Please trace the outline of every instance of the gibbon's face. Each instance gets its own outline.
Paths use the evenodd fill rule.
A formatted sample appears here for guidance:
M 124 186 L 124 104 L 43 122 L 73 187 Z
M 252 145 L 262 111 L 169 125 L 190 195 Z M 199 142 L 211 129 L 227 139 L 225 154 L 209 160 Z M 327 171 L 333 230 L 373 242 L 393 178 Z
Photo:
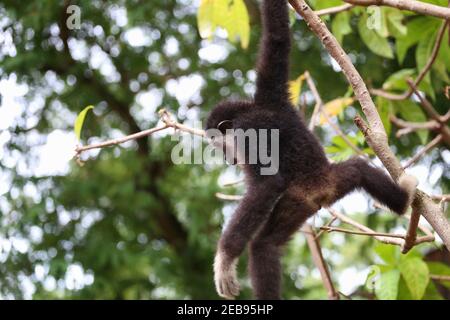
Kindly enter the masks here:
M 210 143 L 216 148 L 221 149 L 224 155 L 225 160 L 231 164 L 237 164 L 237 150 L 235 150 L 235 138 L 232 132 L 233 128 L 233 122 L 230 120 L 221 120 L 215 128 L 210 128 L 207 132 L 207 136 L 210 140 Z
M 206 130 L 206 135 L 210 140 L 213 146 L 222 150 L 226 161 L 232 164 L 237 164 L 240 157 L 238 155 L 238 151 L 236 147 L 236 140 L 233 133 L 234 125 L 234 120 L 243 112 L 245 112 L 248 103 L 244 102 L 229 102 L 225 101 L 218 104 L 212 111 L 207 119 Z

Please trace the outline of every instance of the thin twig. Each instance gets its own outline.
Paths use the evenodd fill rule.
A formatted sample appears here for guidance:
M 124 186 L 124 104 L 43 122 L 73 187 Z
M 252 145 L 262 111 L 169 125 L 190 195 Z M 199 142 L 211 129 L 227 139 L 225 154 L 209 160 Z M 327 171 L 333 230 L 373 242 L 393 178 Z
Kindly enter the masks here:
M 347 216 L 342 214 L 335 210 L 331 208 L 327 208 L 332 215 L 335 216 L 343 222 L 352 226 L 366 233 L 372 233 L 372 234 L 376 233 L 375 231 L 366 226 L 355 221 Z M 388 244 L 392 244 L 401 246 L 403 243 L 403 239 L 399 239 L 395 237 L 374 235 L 373 237 L 377 240 L 384 243 Z
M 347 11 L 353 8 L 355 6 L 351 4 L 343 4 L 343 5 L 332 7 L 327 8 L 315 11 L 315 13 L 319 16 L 333 14 L 345 11 Z
M 120 138 L 108 140 L 100 143 L 92 144 L 84 146 L 77 146 L 75 150 L 75 151 L 77 155 L 81 154 L 81 153 L 89 150 L 108 147 L 110 146 L 122 144 L 126 142 L 131 140 L 135 140 L 146 136 L 152 135 L 153 133 L 167 129 L 170 126 L 165 125 L 161 127 L 159 127 L 153 128 L 129 135 Z
M 442 123 L 447 123 L 450 119 L 450 109 L 445 115 L 441 116 L 440 121 Z
M 416 95 L 419 100 L 422 107 L 429 117 L 437 121 L 440 121 L 440 115 L 426 98 L 422 95 L 418 89 L 416 84 L 410 79 L 407 79 L 407 82 L 410 87 L 412 92 Z
M 172 115 L 164 109 L 162 109 L 159 113 L 160 116 L 162 121 L 168 126 L 178 130 L 186 132 L 191 134 L 196 135 L 203 137 L 207 136 L 204 130 L 189 127 L 177 122 L 177 121 L 173 120 Z
M 224 200 L 234 201 L 238 201 L 243 199 L 243 196 L 241 195 L 229 195 L 221 193 L 217 193 L 215 194 L 217 198 Z
M 402 253 L 405 254 L 413 247 L 416 241 L 417 235 L 417 229 L 419 224 L 420 218 L 420 213 L 419 211 L 414 209 L 411 215 L 409 224 L 404 243 L 402 247 Z
M 332 223 L 337 220 L 337 217 L 333 216 L 332 217 L 323 227 L 327 227 L 331 227 Z M 324 232 L 326 230 L 320 230 L 317 234 L 316 237 L 316 239 L 320 238 L 320 237 Z M 322 229 L 322 227 L 320 228 L 321 229 Z
M 327 291 L 328 297 L 331 300 L 339 300 L 339 295 L 334 286 L 328 269 L 324 260 L 318 239 L 316 237 L 315 233 L 313 229 L 309 224 L 305 224 L 303 228 L 306 232 L 305 233 L 306 240 L 310 249 L 312 258 L 321 275 L 322 280 Z
M 338 232 L 350 234 L 360 235 L 364 235 L 374 237 L 378 236 L 382 237 L 386 237 L 395 238 L 405 239 L 405 235 L 386 233 L 375 232 L 363 231 L 357 231 L 343 228 L 335 227 L 330 227 L 324 226 L 319 228 L 322 230 L 328 232 Z
M 326 112 L 322 112 L 321 115 L 325 118 L 327 122 L 333 129 L 355 153 L 363 157 L 367 160 L 371 162 L 373 162 L 372 161 L 369 156 L 365 153 L 352 142 L 350 140 L 344 133 L 340 128 L 340 127 L 333 123 Z
M 347 216 L 342 214 L 335 210 L 331 208 L 327 208 L 331 214 L 339 219 L 344 223 L 348 224 L 360 230 L 361 232 L 340 228 L 329 227 L 329 232 L 333 231 L 346 233 L 370 236 L 379 241 L 384 243 L 389 244 L 397 245 L 403 247 L 405 240 L 406 236 L 402 235 L 386 233 L 382 233 L 376 232 L 368 227 L 360 223 L 355 221 Z M 425 236 L 419 237 L 414 241 L 413 245 L 415 245 L 426 242 L 433 242 L 435 239 L 433 235 L 426 227 L 420 225 L 418 226 L 425 234 Z
M 440 125 L 437 121 L 433 120 L 428 121 L 424 122 L 410 122 L 400 119 L 393 115 L 390 115 L 390 121 L 399 128 L 401 128 L 401 129 L 397 131 L 396 135 L 397 137 L 421 130 L 432 130 L 432 131 L 440 129 Z
M 432 4 L 414 0 L 342 0 L 348 3 L 355 5 L 364 6 L 370 6 L 374 5 L 379 6 L 387 6 L 403 10 L 406 10 L 422 14 L 436 17 L 446 19 L 450 19 L 450 10 L 449 8 Z
M 446 122 L 442 122 L 442 117 L 436 110 L 433 106 L 426 98 L 426 97 L 419 92 L 417 87 L 414 82 L 409 79 L 408 78 L 407 82 L 411 89 L 415 94 L 419 100 L 421 106 L 430 118 L 434 119 L 436 121 L 440 124 L 439 130 L 443 137 L 443 141 L 450 146 L 450 128 L 446 124 Z
M 431 197 L 432 199 L 446 202 L 450 202 L 450 194 L 445 194 L 443 195 L 432 195 Z
M 426 153 L 432 149 L 437 145 L 443 140 L 443 138 L 442 134 L 439 134 L 422 149 L 411 158 L 403 167 L 405 169 L 409 167 L 415 163 L 423 157 Z
M 309 127 L 310 130 L 313 131 L 316 125 L 317 121 L 317 117 L 320 113 L 323 105 L 323 102 L 315 84 L 313 79 L 308 71 L 305 71 L 304 75 L 308 85 L 315 99 L 316 103 L 314 107 L 313 113 L 310 120 Z
M 243 179 L 239 179 L 241 180 L 238 180 L 222 184 L 222 187 L 230 187 L 240 184 L 244 183 L 246 181 Z
M 430 278 L 437 281 L 450 281 L 450 275 L 438 275 L 430 274 Z
M 164 124 L 163 126 L 149 129 L 145 130 L 129 135 L 120 138 L 108 140 L 100 143 L 92 144 L 84 146 L 76 146 L 75 151 L 75 157 L 78 159 L 81 154 L 82 153 L 89 150 L 108 147 L 110 146 L 123 144 L 128 141 L 139 139 L 153 134 L 160 131 L 170 128 L 172 128 L 192 134 L 197 135 L 204 137 L 205 135 L 204 130 L 197 129 L 189 127 L 179 123 L 172 119 L 172 117 L 166 110 L 162 109 L 159 113 L 160 117 Z

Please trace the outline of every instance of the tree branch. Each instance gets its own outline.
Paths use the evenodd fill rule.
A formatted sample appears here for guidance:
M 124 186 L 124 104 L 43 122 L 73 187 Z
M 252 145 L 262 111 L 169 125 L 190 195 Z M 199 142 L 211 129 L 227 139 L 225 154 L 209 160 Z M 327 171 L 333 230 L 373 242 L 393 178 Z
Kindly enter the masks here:
M 316 103 L 313 110 L 313 113 L 310 120 L 309 125 L 309 129 L 313 131 L 315 127 L 317 122 L 317 117 L 322 111 L 323 102 L 315 84 L 309 72 L 310 71 L 305 71 L 304 75 L 308 85 L 315 99 Z
M 355 6 L 352 4 L 343 4 L 343 5 L 327 8 L 315 11 L 315 13 L 319 16 L 333 14 L 345 11 L 347 11 L 353 8 Z
M 402 235 L 386 233 L 382 233 L 376 232 L 368 227 L 355 221 L 347 216 L 338 212 L 331 208 L 327 208 L 332 215 L 343 222 L 352 226 L 356 228 L 361 231 L 355 231 L 341 228 L 329 227 L 322 227 L 324 231 L 333 232 L 341 232 L 351 234 L 364 235 L 373 237 L 377 240 L 384 243 L 389 244 L 397 245 L 403 247 L 406 239 L 409 235 Z M 419 227 L 426 235 L 415 239 L 411 244 L 410 242 L 411 247 L 418 244 L 425 242 L 432 242 L 435 240 L 433 234 L 426 228 L 422 226 L 417 224 L 415 228 Z M 414 220 L 411 225 L 415 225 Z
M 405 239 L 404 235 L 397 234 L 383 233 L 377 232 L 361 231 L 357 231 L 336 227 L 332 227 L 322 226 L 324 227 L 320 227 L 320 229 L 330 233 L 333 232 L 338 232 L 350 234 L 360 235 L 364 235 L 374 237 L 378 236 L 382 237 L 386 237 L 395 238 Z
M 430 279 L 438 281 L 450 281 L 450 276 L 442 275 L 438 275 L 430 274 Z
M 310 225 L 306 223 L 303 227 L 305 236 L 307 241 L 307 243 L 310 249 L 312 258 L 314 263 L 319 270 L 322 280 L 327 291 L 328 297 L 331 300 L 339 300 L 339 294 L 335 289 L 328 269 L 324 260 L 319 242 L 313 229 Z
M 450 202 L 450 194 L 445 194 L 447 195 L 434 195 L 432 197 L 431 195 L 432 199 L 441 201 L 446 202 Z
M 437 136 L 431 141 L 419 152 L 414 155 L 403 167 L 404 169 L 408 168 L 419 160 L 428 152 L 441 142 L 443 139 L 443 138 L 442 134 L 440 134 Z
M 233 201 L 238 201 L 243 199 L 243 196 L 241 195 L 229 195 L 221 193 L 217 193 L 215 194 L 218 199 Z
M 332 223 L 337 220 L 337 217 L 333 216 L 332 217 L 324 226 L 320 228 L 321 230 L 317 233 L 316 238 L 316 239 L 320 238 L 320 237 L 324 232 L 326 230 L 321 229 L 324 227 L 331 227 Z
M 74 156 L 79 157 L 81 153 L 90 150 L 99 148 L 103 148 L 124 143 L 131 140 L 134 140 L 151 135 L 156 132 L 164 130 L 168 128 L 172 128 L 192 134 L 201 136 L 205 136 L 205 131 L 197 129 L 188 127 L 173 120 L 171 116 L 166 110 L 162 109 L 159 113 L 162 120 L 164 124 L 163 126 L 141 131 L 130 135 L 125 136 L 121 138 L 108 140 L 100 143 L 83 146 L 77 146 L 75 150 L 76 155 Z
M 450 146 L 450 129 L 445 122 L 441 122 L 446 120 L 446 116 L 442 117 L 436 110 L 432 105 L 426 98 L 426 97 L 419 92 L 414 82 L 409 79 L 406 81 L 418 98 L 422 107 L 429 117 L 433 119 L 438 122 L 440 126 L 439 130 L 442 136 L 443 141 Z
M 420 130 L 430 130 L 434 131 L 440 129 L 440 125 L 437 121 L 433 120 L 425 122 L 410 122 L 400 119 L 393 115 L 390 116 L 390 121 L 399 128 L 402 128 L 396 132 L 396 137 L 400 137 L 407 134 Z
M 413 210 L 411 216 L 410 221 L 404 243 L 402 247 L 402 253 L 405 254 L 414 246 L 417 236 L 417 229 L 419 224 L 420 218 L 420 212 L 416 210 Z
M 373 5 L 380 6 L 387 6 L 403 10 L 411 11 L 425 15 L 427 15 L 445 19 L 450 19 L 450 10 L 449 8 L 413 0 L 343 0 L 343 1 L 354 5 L 363 6 L 369 6 Z

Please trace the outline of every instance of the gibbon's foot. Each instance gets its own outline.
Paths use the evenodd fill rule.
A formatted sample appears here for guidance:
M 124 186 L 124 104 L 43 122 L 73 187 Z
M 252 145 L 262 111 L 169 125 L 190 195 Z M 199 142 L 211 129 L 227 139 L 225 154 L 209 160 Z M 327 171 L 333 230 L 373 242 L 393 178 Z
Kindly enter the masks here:
M 408 196 L 408 200 L 407 204 L 405 208 L 405 212 L 408 209 L 411 204 L 413 200 L 415 195 L 415 191 L 418 185 L 418 180 L 414 177 L 405 173 L 399 178 L 398 182 L 399 186 L 407 192 Z
M 236 272 L 237 259 L 230 262 L 227 262 L 222 252 L 217 252 L 214 263 L 214 279 L 217 293 L 220 296 L 227 299 L 233 299 L 238 296 L 240 291 L 240 287 L 239 283 L 237 279 L 237 270 Z

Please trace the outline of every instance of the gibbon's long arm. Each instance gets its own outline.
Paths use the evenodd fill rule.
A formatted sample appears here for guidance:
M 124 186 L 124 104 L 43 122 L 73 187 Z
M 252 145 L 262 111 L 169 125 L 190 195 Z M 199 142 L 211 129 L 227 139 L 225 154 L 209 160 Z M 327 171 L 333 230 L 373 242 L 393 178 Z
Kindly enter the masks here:
M 257 66 L 257 78 L 256 85 L 255 102 L 257 106 L 278 108 L 281 103 L 288 101 L 288 89 L 287 84 L 288 80 L 289 68 L 290 36 L 287 0 L 264 0 L 262 6 L 263 37 L 260 46 L 260 53 Z
M 236 265 L 238 257 L 240 256 L 248 243 L 257 231 L 268 218 L 275 205 L 286 187 L 282 178 L 277 175 L 272 176 L 265 176 L 249 185 L 245 196 L 240 203 L 237 209 L 231 218 L 220 238 L 214 264 L 215 284 L 219 295 L 226 298 L 231 298 L 239 294 L 239 285 L 237 281 Z

